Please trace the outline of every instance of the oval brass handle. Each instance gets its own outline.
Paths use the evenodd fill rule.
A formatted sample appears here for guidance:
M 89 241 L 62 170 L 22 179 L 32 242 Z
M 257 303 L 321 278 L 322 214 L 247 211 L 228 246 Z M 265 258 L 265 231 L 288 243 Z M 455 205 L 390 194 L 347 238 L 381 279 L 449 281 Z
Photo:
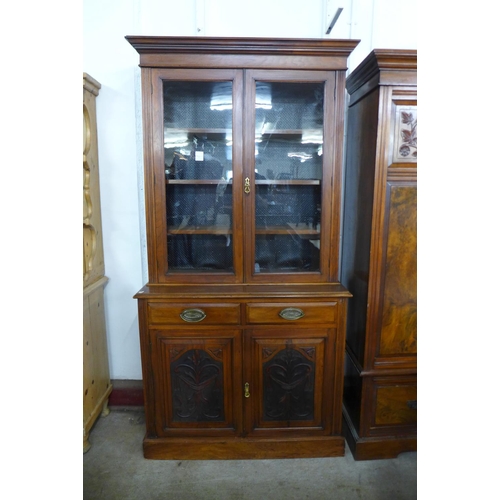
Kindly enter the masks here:
M 283 309 L 279 312 L 279 316 L 284 319 L 294 321 L 292 320 L 297 320 L 303 317 L 305 314 L 302 309 L 291 307 Z
M 247 194 L 251 193 L 250 192 L 250 180 L 247 176 L 247 178 L 245 178 L 244 192 Z
M 184 309 L 186 310 L 182 311 L 180 315 L 181 319 L 187 322 L 199 322 L 203 320 L 206 316 L 205 312 L 203 310 L 199 309 Z
M 245 398 L 249 398 L 250 396 L 249 387 L 249 383 L 247 383 L 249 382 L 245 383 L 244 387 L 245 393 L 244 391 L 244 396 Z

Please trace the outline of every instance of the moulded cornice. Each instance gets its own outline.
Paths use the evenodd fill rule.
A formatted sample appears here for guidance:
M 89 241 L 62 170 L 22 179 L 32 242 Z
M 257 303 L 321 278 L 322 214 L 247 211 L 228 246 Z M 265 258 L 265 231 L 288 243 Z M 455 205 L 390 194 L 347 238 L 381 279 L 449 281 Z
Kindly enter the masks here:
M 364 84 L 374 78 L 378 78 L 378 83 L 382 85 L 392 85 L 401 79 L 398 75 L 397 79 L 392 79 L 390 75 L 396 73 L 401 74 L 401 72 L 414 72 L 416 77 L 417 65 L 417 50 L 395 49 L 374 49 L 355 69 L 349 76 L 346 81 L 346 88 L 351 95 Z
M 126 36 L 127 41 L 134 47 L 139 54 L 156 54 L 160 53 L 183 54 L 202 54 L 206 53 L 232 55 L 290 55 L 313 56 L 340 56 L 347 57 L 358 44 L 360 40 L 342 39 L 295 39 L 273 38 L 237 38 L 215 37 L 184 37 Z
M 83 73 L 83 88 L 90 92 L 96 96 L 99 94 L 99 89 L 101 88 L 101 84 L 96 80 L 86 73 Z

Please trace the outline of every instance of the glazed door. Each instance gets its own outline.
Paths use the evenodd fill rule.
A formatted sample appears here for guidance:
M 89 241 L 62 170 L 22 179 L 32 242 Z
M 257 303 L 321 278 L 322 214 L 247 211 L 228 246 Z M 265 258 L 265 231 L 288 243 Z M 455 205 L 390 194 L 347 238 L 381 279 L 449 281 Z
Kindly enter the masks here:
M 332 426 L 332 416 L 334 360 L 331 345 L 333 341 L 333 332 L 327 329 L 305 330 L 296 329 L 291 331 L 277 330 L 255 330 L 249 333 L 245 344 L 246 362 L 244 381 L 245 430 L 248 435 L 260 435 L 282 433 L 308 432 L 312 435 L 330 433 Z
M 332 232 L 332 192 L 334 128 L 335 76 L 327 72 L 299 71 L 246 71 L 245 83 L 244 192 L 246 279 L 250 281 L 317 282 L 328 281 L 330 274 L 330 241 L 336 241 Z
M 240 282 L 242 278 L 241 173 L 241 122 L 242 72 L 230 70 L 159 70 L 152 70 L 152 130 L 145 132 L 145 137 L 153 136 L 152 151 L 154 170 L 154 185 L 151 190 L 154 194 L 154 216 L 149 220 L 151 229 L 147 232 L 153 235 L 150 266 L 157 270 L 157 282 Z

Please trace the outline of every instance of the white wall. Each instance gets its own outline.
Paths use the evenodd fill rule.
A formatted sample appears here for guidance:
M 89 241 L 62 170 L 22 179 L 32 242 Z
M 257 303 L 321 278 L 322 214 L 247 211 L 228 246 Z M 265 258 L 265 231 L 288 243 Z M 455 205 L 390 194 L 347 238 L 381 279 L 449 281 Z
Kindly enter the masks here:
M 349 59 L 350 68 L 354 68 L 374 48 L 417 48 L 416 0 L 255 0 L 249 1 L 221 0 L 83 0 L 83 70 L 99 81 L 102 86 L 97 102 L 97 111 L 102 217 L 106 275 L 110 278 L 105 293 L 111 379 L 142 379 L 138 331 L 137 306 L 133 296 L 147 280 L 147 269 L 144 224 L 140 95 L 140 77 L 137 52 L 123 38 L 127 35 L 180 35 L 326 38 L 352 38 L 362 40 Z M 325 34 L 331 17 L 340 6 L 343 10 L 330 35 Z

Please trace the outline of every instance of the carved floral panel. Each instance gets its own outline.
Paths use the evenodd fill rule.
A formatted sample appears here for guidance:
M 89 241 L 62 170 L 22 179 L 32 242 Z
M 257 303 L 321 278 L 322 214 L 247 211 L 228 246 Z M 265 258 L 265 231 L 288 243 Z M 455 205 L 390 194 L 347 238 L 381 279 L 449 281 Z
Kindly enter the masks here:
M 264 398 L 263 420 L 267 421 L 298 420 L 312 420 L 314 416 L 314 391 L 315 363 L 298 350 L 287 346 L 263 365 Z M 314 359 L 315 350 L 312 346 L 304 353 Z
M 187 351 L 171 364 L 171 378 L 173 402 L 173 421 L 192 422 L 224 421 L 223 364 L 218 361 L 201 349 L 192 349 Z
M 398 105 L 396 108 L 396 113 L 394 137 L 393 163 L 410 162 L 417 162 L 417 106 L 404 106 Z

